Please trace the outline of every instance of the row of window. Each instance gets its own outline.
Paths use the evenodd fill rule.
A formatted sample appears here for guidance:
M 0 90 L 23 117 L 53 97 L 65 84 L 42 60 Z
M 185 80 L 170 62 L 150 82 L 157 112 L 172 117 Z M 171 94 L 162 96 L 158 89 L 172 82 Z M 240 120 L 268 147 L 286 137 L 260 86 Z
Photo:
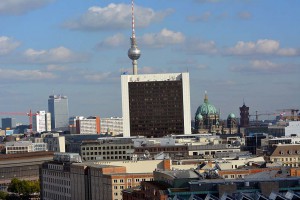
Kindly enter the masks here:
M 82 149 L 82 151 L 88 150 L 86 151 L 91 150 L 106 150 L 121 149 L 130 149 L 134 147 L 130 146 L 109 146 L 105 147 L 105 146 L 103 147 L 84 147 L 80 148 Z
M 103 158 L 99 157 L 90 157 L 87 156 L 83 157 L 83 160 L 129 160 L 130 158 L 130 156 L 106 156 L 108 157 L 104 156 Z
M 127 152 L 125 151 L 110 151 L 112 152 L 106 151 L 108 152 L 82 152 L 83 157 L 85 155 L 116 155 L 123 154 L 127 154 Z

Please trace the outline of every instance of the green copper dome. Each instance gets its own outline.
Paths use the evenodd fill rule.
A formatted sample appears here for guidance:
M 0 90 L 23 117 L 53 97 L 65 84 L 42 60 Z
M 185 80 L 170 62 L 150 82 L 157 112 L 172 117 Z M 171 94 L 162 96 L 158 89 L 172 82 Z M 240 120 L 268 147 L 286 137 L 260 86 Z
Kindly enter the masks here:
M 231 119 L 236 118 L 234 114 L 232 113 L 231 112 L 228 116 L 228 119 Z
M 203 120 L 203 116 L 199 113 L 196 115 L 196 119 L 200 121 L 201 120 Z
M 208 97 L 206 93 L 205 94 L 204 103 L 198 107 L 197 111 L 196 112 L 195 116 L 198 116 L 198 114 L 201 114 L 202 116 L 207 115 L 213 115 L 217 114 L 217 110 L 216 110 L 215 106 L 214 106 L 208 102 Z

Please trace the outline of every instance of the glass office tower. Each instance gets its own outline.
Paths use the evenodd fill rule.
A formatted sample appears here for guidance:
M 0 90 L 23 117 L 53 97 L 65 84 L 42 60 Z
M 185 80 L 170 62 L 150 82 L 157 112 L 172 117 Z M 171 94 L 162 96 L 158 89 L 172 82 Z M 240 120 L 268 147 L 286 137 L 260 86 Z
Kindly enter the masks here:
M 48 101 L 48 112 L 52 113 L 51 114 L 51 125 L 52 129 L 56 130 L 61 129 L 63 130 L 67 128 L 69 124 L 69 118 L 68 103 L 68 99 L 66 96 L 58 95 L 50 95 Z

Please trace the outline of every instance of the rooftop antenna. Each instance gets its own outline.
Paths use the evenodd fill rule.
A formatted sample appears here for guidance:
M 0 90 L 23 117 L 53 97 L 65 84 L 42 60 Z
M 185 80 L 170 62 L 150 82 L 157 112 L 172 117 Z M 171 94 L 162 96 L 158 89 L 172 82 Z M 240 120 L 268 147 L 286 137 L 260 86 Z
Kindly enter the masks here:
M 128 56 L 132 61 L 133 71 L 133 75 L 137 75 L 137 61 L 139 58 L 141 54 L 141 51 L 138 49 L 136 41 L 135 32 L 135 28 L 134 11 L 134 0 L 131 1 L 132 19 L 132 35 L 130 39 L 131 41 L 131 46 L 129 50 L 128 51 Z

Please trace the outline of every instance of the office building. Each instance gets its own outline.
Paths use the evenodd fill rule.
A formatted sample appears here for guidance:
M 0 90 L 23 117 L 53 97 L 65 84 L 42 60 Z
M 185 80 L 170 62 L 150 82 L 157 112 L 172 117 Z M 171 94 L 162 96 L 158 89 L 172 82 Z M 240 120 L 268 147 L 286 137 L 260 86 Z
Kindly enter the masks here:
M 160 137 L 172 134 L 191 134 L 190 96 L 189 73 L 183 73 L 155 74 L 131 75 L 121 75 L 122 91 L 123 130 L 123 136 L 137 136 L 139 135 L 149 137 Z
M 41 166 L 40 172 L 41 190 L 41 199 L 48 200 L 111 200 L 122 200 L 122 189 L 131 188 L 139 186 L 141 181 L 149 181 L 153 180 L 153 170 L 170 170 L 172 165 L 171 160 L 155 160 L 133 161 L 113 161 L 91 162 L 85 162 L 81 163 L 80 156 L 75 154 L 55 154 L 53 160 L 54 161 L 46 162 Z
M 6 150 L 6 154 L 14 154 L 25 153 L 32 152 L 43 151 L 47 151 L 47 144 L 45 143 L 32 143 L 32 141 L 16 141 L 12 142 L 6 142 L 5 145 Z
M 47 143 L 48 151 L 59 152 L 65 152 L 65 136 L 60 136 L 59 133 L 45 133 L 47 134 L 43 134 L 43 142 Z
M 14 118 L 2 118 L 2 129 L 5 130 L 15 129 L 16 127 L 16 119 Z
M 100 119 L 100 123 L 101 133 L 105 133 L 113 135 L 118 135 L 123 134 L 123 118 L 117 117 L 111 117 L 109 118 L 102 118 Z
M 33 115 L 32 128 L 32 129 L 34 132 L 38 132 L 51 131 L 51 114 L 49 112 L 43 111 L 39 111 L 35 114 L 37 115 Z
M 76 134 L 100 134 L 100 117 L 96 116 L 97 117 L 90 117 L 81 119 L 77 119 L 76 122 Z
M 69 118 L 68 103 L 68 99 L 66 96 L 58 95 L 50 95 L 48 101 L 48 112 L 52 113 L 51 114 L 51 128 L 56 130 L 61 129 L 63 130 L 67 129 L 67 128 L 69 124 Z
M 133 154 L 134 151 L 132 138 L 123 138 L 113 137 L 109 137 L 107 138 L 99 138 L 96 140 L 82 141 L 81 146 L 81 156 L 84 161 L 99 160 L 129 160 L 132 158 Z

